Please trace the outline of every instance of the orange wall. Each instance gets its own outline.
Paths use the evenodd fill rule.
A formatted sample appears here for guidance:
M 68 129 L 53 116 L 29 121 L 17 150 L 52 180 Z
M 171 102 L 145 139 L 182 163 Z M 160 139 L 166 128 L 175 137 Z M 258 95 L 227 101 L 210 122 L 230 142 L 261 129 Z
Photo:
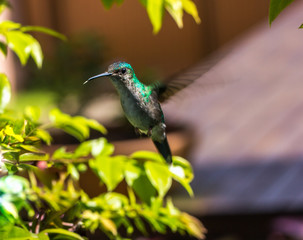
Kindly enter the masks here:
M 108 11 L 104 9 L 99 0 L 27 0 L 23 1 L 24 9 L 27 13 L 27 22 L 32 24 L 49 26 L 69 36 L 82 32 L 90 31 L 95 32 L 105 37 L 108 48 L 106 52 L 109 62 L 116 60 L 124 60 L 128 61 L 137 69 L 141 70 L 149 67 L 157 70 L 161 75 L 168 76 L 179 71 L 193 63 L 207 53 L 233 38 L 240 32 L 244 30 L 263 17 L 267 15 L 268 2 L 263 0 L 206 0 L 196 1 L 203 24 L 197 25 L 191 17 L 185 14 L 184 19 L 184 28 L 180 30 L 173 21 L 170 16 L 166 13 L 162 29 L 158 35 L 152 35 L 152 27 L 150 23 L 145 10 L 141 5 L 138 0 L 125 0 L 122 6 L 115 6 Z M 46 51 L 51 45 L 49 37 L 39 37 L 42 41 L 42 46 L 46 46 Z

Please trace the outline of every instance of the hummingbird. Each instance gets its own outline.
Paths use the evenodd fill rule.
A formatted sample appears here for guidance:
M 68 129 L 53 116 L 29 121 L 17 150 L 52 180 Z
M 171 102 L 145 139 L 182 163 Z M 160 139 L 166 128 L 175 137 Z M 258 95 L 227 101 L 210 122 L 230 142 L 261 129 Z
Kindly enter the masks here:
M 150 137 L 158 151 L 163 157 L 168 164 L 172 163 L 172 156 L 171 151 L 166 134 L 166 126 L 163 112 L 160 103 L 166 100 L 176 93 L 190 84 L 210 69 L 211 68 L 204 64 L 199 64 L 193 68 L 191 70 L 179 75 L 172 81 L 168 84 L 158 83 L 146 85 L 139 81 L 131 65 L 125 62 L 115 62 L 108 67 L 107 71 L 92 77 L 85 81 L 84 84 L 94 79 L 104 77 L 109 77 L 112 83 L 116 89 L 120 97 L 120 101 L 125 115 L 128 120 L 134 127 L 137 132 L 144 134 Z
M 146 135 L 151 138 L 158 151 L 163 157 L 167 163 L 172 163 L 172 156 L 169 144 L 168 143 L 166 133 L 166 126 L 163 112 L 161 108 L 159 100 L 160 92 L 160 84 L 146 85 L 139 81 L 131 65 L 125 62 L 115 62 L 109 66 L 107 71 L 92 77 L 85 81 L 84 84 L 94 79 L 102 77 L 109 77 L 112 83 L 118 92 L 122 108 L 126 117 L 130 123 L 134 126 L 135 130 Z

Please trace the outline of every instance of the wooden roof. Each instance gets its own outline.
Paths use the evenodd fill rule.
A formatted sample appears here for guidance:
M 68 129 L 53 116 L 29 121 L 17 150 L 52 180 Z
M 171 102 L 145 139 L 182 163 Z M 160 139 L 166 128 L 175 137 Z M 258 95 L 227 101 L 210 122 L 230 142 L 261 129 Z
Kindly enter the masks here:
M 249 32 L 239 40 L 233 43 L 233 50 L 218 63 L 211 72 L 184 91 L 182 98 L 171 102 L 164 107 L 168 119 L 180 119 L 195 129 L 195 144 L 189 157 L 195 168 L 196 177 L 193 183 L 196 199 L 191 199 L 183 195 L 175 201 L 184 209 L 194 213 L 198 212 L 202 214 L 271 211 L 285 211 L 299 209 L 303 210 L 303 30 L 298 29 L 302 21 L 303 3 L 299 2 L 289 7 L 273 22 L 271 29 L 266 21 Z M 211 90 L 206 93 L 200 94 L 200 83 L 210 80 L 227 82 L 217 90 Z

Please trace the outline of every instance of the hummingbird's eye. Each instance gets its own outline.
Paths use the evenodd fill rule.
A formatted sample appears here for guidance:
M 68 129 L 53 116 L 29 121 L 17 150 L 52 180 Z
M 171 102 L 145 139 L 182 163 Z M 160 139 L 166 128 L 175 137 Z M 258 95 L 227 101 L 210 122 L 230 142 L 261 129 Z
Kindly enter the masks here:
M 127 68 L 122 68 L 121 71 L 122 74 L 125 74 L 127 70 L 125 69 Z

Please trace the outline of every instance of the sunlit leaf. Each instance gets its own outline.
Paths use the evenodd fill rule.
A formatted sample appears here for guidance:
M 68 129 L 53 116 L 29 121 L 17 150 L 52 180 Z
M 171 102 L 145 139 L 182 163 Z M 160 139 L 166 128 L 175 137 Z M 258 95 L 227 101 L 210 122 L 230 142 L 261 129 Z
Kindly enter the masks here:
M 82 121 L 88 126 L 91 128 L 96 130 L 102 133 L 102 134 L 106 134 L 107 132 L 106 128 L 101 124 L 95 120 L 93 119 L 89 119 L 82 117 L 81 116 Z M 81 117 L 76 117 L 76 119 L 78 119 Z
M 4 110 L 10 101 L 11 95 L 11 87 L 8 79 L 5 74 L 1 73 L 0 74 L 0 113 L 3 113 Z
M 270 26 L 271 24 L 275 19 L 281 12 L 284 9 L 295 0 L 270 0 L 269 15 L 269 22 Z
M 165 0 L 165 8 L 169 13 L 175 21 L 180 29 L 181 28 L 183 27 L 183 11 L 182 0 Z
M 19 144 L 21 145 L 19 146 L 25 150 L 36 153 L 42 153 L 44 152 L 40 149 L 32 145 Z
M 20 30 L 24 32 L 27 32 L 32 31 L 44 33 L 51 36 L 58 38 L 64 41 L 68 40 L 67 39 L 66 36 L 65 36 L 62 34 L 58 32 L 48 28 L 39 26 L 22 26 Z
M 4 130 L 4 133 L 8 136 L 12 137 L 18 141 L 19 142 L 23 142 L 24 140 L 24 139 L 20 134 L 16 134 L 11 126 L 7 125 Z
M 65 159 L 72 159 L 74 155 L 73 153 L 69 152 L 66 151 L 66 147 L 61 147 L 57 149 L 56 149 L 52 156 L 52 159 L 56 160 Z
M 125 157 L 120 156 L 110 157 L 103 156 L 99 156 L 94 160 L 90 160 L 89 163 L 90 167 L 93 169 L 106 185 L 109 191 L 111 191 L 116 188 L 117 185 L 122 181 L 124 177 L 124 174 Z
M 58 109 L 54 109 L 50 111 L 50 117 L 51 121 L 55 124 L 56 127 L 61 129 L 73 136 L 77 138 L 78 140 L 82 141 L 89 137 L 89 128 L 84 124 L 83 123 L 76 120 L 72 117 L 67 114 L 63 113 Z
M 133 186 L 135 180 L 139 178 L 143 173 L 143 169 L 137 165 L 136 166 L 136 161 L 130 160 L 128 160 L 125 165 L 125 179 L 128 185 L 131 187 Z
M 32 240 L 37 239 L 35 235 L 27 230 L 27 229 L 15 226 L 11 226 L 10 225 L 0 228 L 0 234 L 1 234 L 3 238 L 1 239 L 10 240 Z
M 134 152 L 134 153 L 130 155 L 130 159 L 131 158 L 139 160 L 152 160 L 158 162 L 163 162 L 163 160 L 161 156 L 157 153 L 148 151 L 138 151 Z
M 146 172 L 146 173 L 149 179 L 153 185 L 157 190 L 160 196 L 160 197 L 164 197 L 169 188 L 171 187 L 172 181 L 171 175 L 168 169 L 167 165 L 155 162 L 149 161 L 148 161 L 144 164 Z
M 67 173 L 71 175 L 73 179 L 78 180 L 79 180 L 79 173 L 77 169 L 74 165 L 75 164 L 68 164 L 67 167 Z
M 162 22 L 163 13 L 164 5 L 164 0 L 147 0 L 147 5 L 146 7 L 149 18 L 153 26 L 153 32 L 154 34 L 158 33 L 161 28 Z
M 50 145 L 50 144 L 52 140 L 52 138 L 50 134 L 46 131 L 42 129 L 37 128 L 35 133 L 38 138 L 39 138 L 43 141 L 48 145 Z
M 299 27 L 299 29 L 302 29 L 303 28 L 303 24 L 302 23 Z
M 8 1 L 6 0 L 1 0 L 0 3 L 0 15 L 6 8 L 10 7 L 10 5 Z
M 46 229 L 40 232 L 40 233 L 57 234 L 63 235 L 69 237 L 71 237 L 75 239 L 81 240 L 85 240 L 85 239 L 76 233 L 60 228 L 57 228 L 53 229 Z
M 184 11 L 191 15 L 195 20 L 195 22 L 199 24 L 201 21 L 200 17 L 199 16 L 197 8 L 194 2 L 190 0 L 182 0 L 182 3 Z
M 100 216 L 100 221 L 102 224 L 105 230 L 111 232 L 113 236 L 117 236 L 117 228 L 115 224 L 111 219 Z
M 6 214 L 11 214 L 16 220 L 18 217 L 18 211 L 15 205 L 11 202 L 7 201 L 4 199 L 0 199 L 0 205 L 1 209 L 0 210 L 5 211 Z
M 40 67 L 42 66 L 42 61 L 43 57 L 40 45 L 38 41 L 30 35 L 17 30 L 15 31 L 9 31 L 5 33 L 6 37 L 8 46 L 16 53 L 22 65 L 24 65 L 27 63 L 29 56 L 32 56 L 37 66 Z
M 8 20 L 4 20 L 6 21 L 1 21 L 0 24 L 0 29 L 3 31 L 15 30 L 20 28 L 22 26 L 20 25 L 22 24 L 18 23 Z
M 181 212 L 180 220 L 185 224 L 187 228 L 187 232 L 188 232 L 193 236 L 199 239 L 204 239 L 205 236 L 204 235 L 206 232 L 206 230 L 200 221 L 196 218 L 188 214 L 183 212 L 182 214 Z
M 40 153 L 41 154 L 37 153 L 25 153 L 20 155 L 19 160 L 20 162 L 33 161 L 47 161 L 49 159 L 49 155 L 48 154 Z
M 34 122 L 37 122 L 39 120 L 41 111 L 40 112 L 40 108 L 35 106 L 26 106 L 24 112 L 24 113 L 26 117 L 27 118 Z
M 41 232 L 37 234 L 38 239 L 41 240 L 50 240 L 50 239 L 47 233 L 41 233 Z
M 77 157 L 82 157 L 87 156 L 90 154 L 92 154 L 92 156 L 96 157 L 100 155 L 104 156 L 108 156 L 112 154 L 114 150 L 114 146 L 112 144 L 108 143 L 106 139 L 104 138 L 101 138 L 97 139 L 86 141 L 80 144 L 78 148 L 75 151 L 74 156 Z

